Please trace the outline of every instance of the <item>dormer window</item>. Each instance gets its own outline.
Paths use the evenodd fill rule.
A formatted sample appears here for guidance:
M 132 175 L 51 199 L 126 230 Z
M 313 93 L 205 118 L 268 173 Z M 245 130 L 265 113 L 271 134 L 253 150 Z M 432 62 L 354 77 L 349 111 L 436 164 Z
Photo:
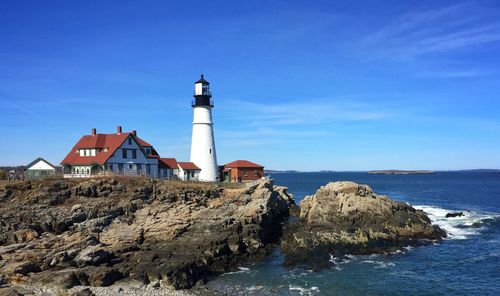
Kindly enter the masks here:
M 132 140 L 129 136 L 128 141 L 128 145 L 132 145 Z

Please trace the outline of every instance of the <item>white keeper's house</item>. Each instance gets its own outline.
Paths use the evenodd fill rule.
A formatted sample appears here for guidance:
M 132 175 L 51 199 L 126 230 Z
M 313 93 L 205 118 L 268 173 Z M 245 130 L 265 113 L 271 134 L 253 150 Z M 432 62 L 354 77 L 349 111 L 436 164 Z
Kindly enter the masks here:
M 63 174 L 65 178 L 83 178 L 95 176 L 116 174 L 123 175 L 144 175 L 152 178 L 173 179 L 177 179 L 181 169 L 175 158 L 161 158 L 152 145 L 137 136 L 137 132 L 135 130 L 131 132 L 123 132 L 120 125 L 115 133 L 109 134 L 99 134 L 94 127 L 90 135 L 84 135 L 76 144 L 67 155 L 61 163 L 63 170 Z

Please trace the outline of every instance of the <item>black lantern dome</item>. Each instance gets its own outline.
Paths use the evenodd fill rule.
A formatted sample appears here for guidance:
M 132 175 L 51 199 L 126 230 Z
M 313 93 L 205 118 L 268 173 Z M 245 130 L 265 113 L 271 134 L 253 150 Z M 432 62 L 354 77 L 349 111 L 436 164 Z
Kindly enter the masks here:
M 214 107 L 213 102 L 211 99 L 212 96 L 210 90 L 210 83 L 206 80 L 205 79 L 203 74 L 201 74 L 201 78 L 197 81 L 195 83 L 194 95 L 194 99 L 192 103 L 192 107 L 201 106 L 207 106 Z

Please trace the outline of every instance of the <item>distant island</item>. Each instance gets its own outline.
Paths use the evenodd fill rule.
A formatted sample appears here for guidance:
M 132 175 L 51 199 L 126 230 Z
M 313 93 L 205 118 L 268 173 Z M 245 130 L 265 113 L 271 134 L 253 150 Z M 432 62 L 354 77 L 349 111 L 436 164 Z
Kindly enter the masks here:
M 385 175 L 394 174 L 404 175 L 415 174 L 435 174 L 435 172 L 434 171 L 426 170 L 378 170 L 374 171 L 368 171 L 368 174 L 387 174 Z

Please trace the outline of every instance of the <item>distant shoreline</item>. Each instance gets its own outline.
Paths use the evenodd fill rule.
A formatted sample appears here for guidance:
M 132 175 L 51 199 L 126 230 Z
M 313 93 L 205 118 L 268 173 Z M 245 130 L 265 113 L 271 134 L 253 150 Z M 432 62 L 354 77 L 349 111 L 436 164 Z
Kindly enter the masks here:
M 371 174 L 375 174 L 394 175 L 401 175 L 420 174 L 433 174 L 437 173 L 435 171 L 425 170 L 379 170 L 375 171 L 369 171 L 366 173 Z
M 403 170 L 377 170 L 355 171 L 339 171 L 331 170 L 309 171 L 287 170 L 265 170 L 266 174 L 296 173 L 356 173 L 379 174 L 426 174 L 449 173 L 469 173 L 467 172 L 474 173 L 472 172 L 481 173 L 500 173 L 500 169 L 466 169 L 462 170 Z

